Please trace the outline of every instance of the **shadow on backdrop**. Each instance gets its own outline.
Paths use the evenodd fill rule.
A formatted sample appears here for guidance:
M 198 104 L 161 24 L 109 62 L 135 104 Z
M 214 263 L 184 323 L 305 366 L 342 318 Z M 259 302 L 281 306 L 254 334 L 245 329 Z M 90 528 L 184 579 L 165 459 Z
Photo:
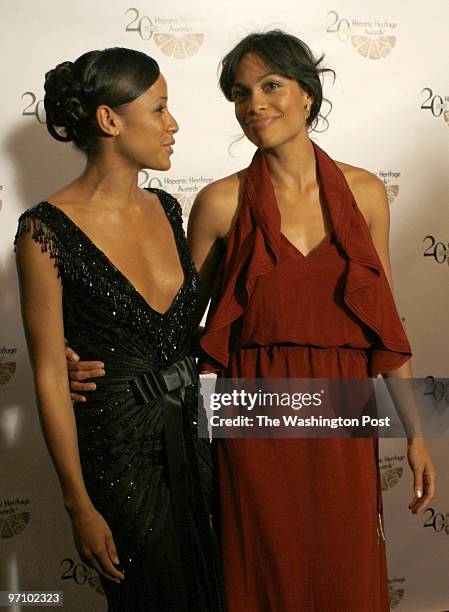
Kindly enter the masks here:
M 21 447 L 21 454 L 17 469 L 21 472 L 20 465 L 26 470 L 29 461 L 36 461 L 36 448 L 35 444 L 37 417 L 35 406 L 33 382 L 23 333 L 13 242 L 17 225 L 15 221 L 9 234 L 11 243 L 6 255 L 0 263 L 0 317 L 2 333 L 0 340 L 0 379 L 0 450 L 7 450 L 11 454 L 13 447 Z M 3 154 L 10 159 L 14 170 L 14 202 L 20 202 L 20 207 L 15 210 L 11 208 L 12 187 L 3 193 L 3 211 L 8 210 L 10 217 L 18 219 L 22 211 L 47 198 L 77 177 L 84 167 L 84 158 L 71 144 L 58 142 L 49 135 L 45 126 L 34 117 L 23 117 L 23 121 L 10 132 L 6 139 Z

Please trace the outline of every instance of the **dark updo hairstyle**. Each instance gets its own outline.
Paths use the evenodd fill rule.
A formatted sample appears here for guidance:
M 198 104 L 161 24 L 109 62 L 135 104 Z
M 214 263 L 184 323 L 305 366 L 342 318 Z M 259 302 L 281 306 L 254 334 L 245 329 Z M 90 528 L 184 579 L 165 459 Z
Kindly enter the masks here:
M 239 65 L 244 56 L 250 53 L 254 54 L 267 64 L 275 73 L 298 82 L 301 87 L 313 98 L 310 114 L 306 125 L 315 130 L 320 118 L 327 124 L 327 118 L 320 113 L 323 100 L 323 94 L 320 76 L 326 73 L 331 73 L 335 79 L 335 72 L 331 69 L 321 67 L 324 55 L 316 59 L 308 46 L 298 38 L 281 30 L 270 30 L 272 31 L 251 33 L 242 39 L 221 61 L 221 71 L 219 79 L 220 88 L 228 100 L 232 101 L 232 90 Z M 332 107 L 331 103 L 324 99 L 329 106 L 329 112 Z
M 99 105 L 105 104 L 119 114 L 123 106 L 131 102 L 144 93 L 157 79 L 160 73 L 159 66 L 154 59 L 139 51 L 117 47 L 87 52 L 81 56 L 74 62 L 67 61 L 60 64 L 45 74 L 45 96 L 44 100 L 47 128 L 50 134 L 59 141 L 74 141 L 77 147 L 91 156 L 95 152 L 100 133 L 96 118 L 96 111 Z

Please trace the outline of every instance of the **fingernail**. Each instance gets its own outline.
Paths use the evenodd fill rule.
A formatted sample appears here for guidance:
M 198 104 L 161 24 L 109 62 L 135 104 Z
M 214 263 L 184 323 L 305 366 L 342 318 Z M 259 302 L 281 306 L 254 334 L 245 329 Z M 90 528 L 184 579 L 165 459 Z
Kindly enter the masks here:
M 103 368 L 105 367 L 103 362 L 98 362 L 98 366 L 99 368 Z
M 119 559 L 117 555 L 115 555 L 114 557 L 114 561 L 117 565 L 119 563 Z
M 421 498 L 423 494 L 421 489 L 417 489 L 416 492 L 416 496 L 419 498 Z

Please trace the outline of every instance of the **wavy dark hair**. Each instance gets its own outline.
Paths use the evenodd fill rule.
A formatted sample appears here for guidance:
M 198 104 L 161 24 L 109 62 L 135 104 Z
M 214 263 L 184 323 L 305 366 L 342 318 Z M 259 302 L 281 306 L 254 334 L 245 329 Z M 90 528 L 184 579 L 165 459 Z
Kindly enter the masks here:
M 59 141 L 74 141 L 77 147 L 90 156 L 95 152 L 99 140 L 100 132 L 96 119 L 96 111 L 99 105 L 106 104 L 118 113 L 122 112 L 124 106 L 143 94 L 157 79 L 160 73 L 159 66 L 153 58 L 141 52 L 126 48 L 117 47 L 87 52 L 74 62 L 64 61 L 45 74 L 45 96 L 44 100 L 47 128 L 50 134 Z
M 327 117 L 332 107 L 331 102 L 323 98 L 322 84 L 321 77 L 326 74 L 332 74 L 335 81 L 335 73 L 332 69 L 321 66 L 325 55 L 316 58 L 306 43 L 296 37 L 281 30 L 276 29 L 265 32 L 259 32 L 248 34 L 222 59 L 220 67 L 219 84 L 223 93 L 228 100 L 232 101 L 232 90 L 239 64 L 245 55 L 251 53 L 256 55 L 278 74 L 287 78 L 297 81 L 302 88 L 313 98 L 310 114 L 307 123 L 312 130 L 316 130 L 320 119 L 325 123 L 325 130 L 328 126 Z M 325 115 L 321 114 L 321 108 L 324 100 L 329 106 L 329 110 Z

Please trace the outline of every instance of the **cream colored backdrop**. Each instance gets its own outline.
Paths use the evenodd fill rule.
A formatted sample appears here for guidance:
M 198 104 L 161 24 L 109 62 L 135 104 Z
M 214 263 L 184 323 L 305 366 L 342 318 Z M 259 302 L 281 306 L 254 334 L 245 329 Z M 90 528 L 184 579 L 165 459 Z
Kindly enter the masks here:
M 329 130 L 314 137 L 334 158 L 372 170 L 385 181 L 391 204 L 391 252 L 397 303 L 415 352 L 416 376 L 448 377 L 449 149 L 449 87 L 446 46 L 449 17 L 448 0 L 428 2 L 329 0 L 313 3 L 245 1 L 111 0 L 64 2 L 53 0 L 3 0 L 0 5 L 2 28 L 0 118 L 0 272 L 0 434 L 1 456 L 0 503 L 0 590 L 64 590 L 66 611 L 107 609 L 96 576 L 79 563 L 72 541 L 69 522 L 63 510 L 58 487 L 39 429 L 31 375 L 21 321 L 12 245 L 19 213 L 59 189 L 80 171 L 84 160 L 71 146 L 51 140 L 43 123 L 43 73 L 63 60 L 74 59 L 87 50 L 112 46 L 129 46 L 149 53 L 158 60 L 169 83 L 170 107 L 180 126 L 172 169 L 167 173 L 141 173 L 141 184 L 159 185 L 178 196 L 187 217 L 195 193 L 207 182 L 245 166 L 252 156 L 252 147 L 243 141 L 228 152 L 228 146 L 239 131 L 231 106 L 221 95 L 215 83 L 219 58 L 245 34 L 257 28 L 282 27 L 307 41 L 316 53 L 326 52 L 327 63 L 337 71 L 337 83 L 326 82 L 326 93 L 333 103 Z M 410 516 L 407 507 L 412 490 L 403 441 L 382 442 L 381 462 L 387 533 L 391 607 L 404 612 L 438 612 L 449 609 L 449 461 L 447 440 L 431 441 L 439 476 L 439 491 L 426 515 Z

